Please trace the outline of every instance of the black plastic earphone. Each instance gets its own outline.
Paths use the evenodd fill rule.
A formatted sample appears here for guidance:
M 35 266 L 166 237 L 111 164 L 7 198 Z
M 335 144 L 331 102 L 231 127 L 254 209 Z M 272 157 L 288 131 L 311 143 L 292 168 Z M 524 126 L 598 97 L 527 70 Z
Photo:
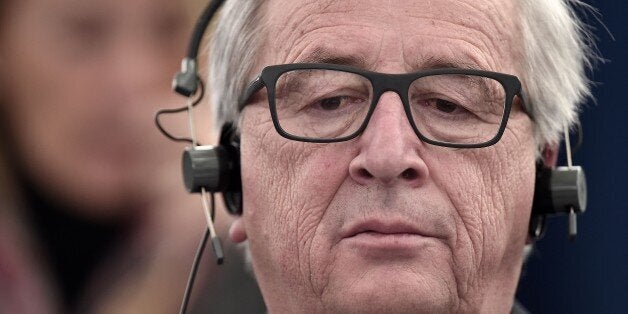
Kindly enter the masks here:
M 536 169 L 536 176 L 534 197 L 533 202 L 529 226 L 529 235 L 531 239 L 536 240 L 540 239 L 545 232 L 547 227 L 546 223 L 547 217 L 565 214 L 569 215 L 568 226 L 568 237 L 573 241 L 577 233 L 577 227 L 576 214 L 582 214 L 586 210 L 587 198 L 587 189 L 585 173 L 581 166 L 572 166 L 571 148 L 568 131 L 566 128 L 565 133 L 565 143 L 567 162 L 567 166 L 556 167 L 554 169 L 546 167 L 541 161 L 537 162 Z M 578 123 L 578 135 L 581 140 L 581 127 Z
M 240 171 L 240 161 L 239 140 L 235 128 L 232 124 L 228 123 L 222 126 L 219 146 L 200 146 L 188 148 L 184 151 L 182 159 L 182 166 L 184 182 L 187 191 L 191 193 L 200 193 L 203 187 L 208 192 L 214 193 L 218 192 L 222 193 L 227 209 L 231 214 L 238 215 L 242 213 L 242 195 Z
M 182 159 L 182 167 L 185 187 L 189 193 L 200 193 L 204 187 L 209 193 L 222 193 L 227 209 L 231 214 L 238 215 L 242 213 L 242 199 L 240 174 L 239 139 L 235 128 L 230 122 L 222 126 L 219 144 L 218 146 L 198 146 L 194 145 L 184 151 Z M 213 17 L 225 0 L 214 0 L 206 8 L 197 22 L 189 44 L 187 56 L 182 60 L 181 71 L 174 76 L 173 83 L 173 90 L 186 97 L 191 97 L 196 94 L 199 86 L 201 87 L 201 93 L 194 105 L 203 97 L 204 87 L 203 82 L 198 73 L 198 53 L 201 41 L 206 30 Z M 187 106 L 186 110 L 191 110 L 191 106 Z
M 233 214 L 242 214 L 242 196 L 241 189 L 239 139 L 235 128 L 230 124 L 223 125 L 218 146 L 201 146 L 196 140 L 192 116 L 193 108 L 200 103 L 204 96 L 204 84 L 198 73 L 198 64 L 197 59 L 201 40 L 210 22 L 222 4 L 225 0 L 212 0 L 205 9 L 196 24 L 189 44 L 187 56 L 183 59 L 180 72 L 176 74 L 173 80 L 173 90 L 189 99 L 188 105 L 180 108 L 159 110 L 156 114 L 154 119 L 158 129 L 168 138 L 175 141 L 192 143 L 192 147 L 187 148 L 183 153 L 182 160 L 182 168 L 185 188 L 191 193 L 201 193 L 201 200 L 207 221 L 207 225 L 196 252 L 182 301 L 180 313 L 187 313 L 187 308 L 201 258 L 208 239 L 211 235 L 211 241 L 217 264 L 222 264 L 224 260 L 224 255 L 220 239 L 214 227 L 214 218 L 215 210 L 214 193 L 221 192 L 229 212 Z M 163 114 L 178 113 L 186 110 L 189 114 L 191 138 L 175 137 L 161 126 L 159 117 Z M 209 193 L 211 202 L 207 201 Z M 197 93 L 197 98 L 192 100 Z

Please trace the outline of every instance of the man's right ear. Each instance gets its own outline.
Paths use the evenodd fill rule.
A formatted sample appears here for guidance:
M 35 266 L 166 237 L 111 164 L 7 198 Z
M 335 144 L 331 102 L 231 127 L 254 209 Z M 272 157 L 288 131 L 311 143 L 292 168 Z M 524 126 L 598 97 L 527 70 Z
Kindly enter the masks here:
M 229 237 L 231 241 L 235 243 L 239 243 L 243 242 L 247 240 L 247 236 L 244 223 L 243 218 L 242 216 L 238 216 L 234 221 L 230 227 L 229 232 Z

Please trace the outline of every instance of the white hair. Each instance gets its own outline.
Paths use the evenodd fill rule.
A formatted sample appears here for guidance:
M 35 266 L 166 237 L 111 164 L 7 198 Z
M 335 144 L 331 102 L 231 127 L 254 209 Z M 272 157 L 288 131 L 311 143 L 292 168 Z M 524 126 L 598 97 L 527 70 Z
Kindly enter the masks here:
M 534 122 L 534 137 L 539 147 L 560 142 L 563 126 L 572 126 L 576 121 L 582 104 L 590 94 L 590 81 L 587 77 L 587 71 L 597 57 L 593 38 L 587 26 L 578 17 L 574 10 L 578 6 L 590 8 L 578 0 L 519 0 L 519 17 L 523 48 L 523 57 L 519 66 L 524 90 L 526 107 Z M 220 13 L 210 45 L 209 56 L 210 63 L 209 76 L 209 87 L 214 111 L 215 127 L 219 128 L 224 122 L 239 122 L 238 101 L 251 77 L 265 35 L 262 28 L 262 0 L 228 0 Z
M 534 121 L 534 135 L 540 150 L 546 144 L 554 144 L 560 141 L 564 127 L 573 125 L 577 121 L 581 106 L 591 94 L 590 88 L 591 82 L 587 76 L 587 70 L 591 68 L 598 57 L 594 39 L 587 25 L 580 20 L 573 9 L 577 7 L 592 9 L 578 0 L 519 0 L 520 22 L 524 55 L 520 65 L 522 71 L 520 79 L 522 81 L 527 107 Z

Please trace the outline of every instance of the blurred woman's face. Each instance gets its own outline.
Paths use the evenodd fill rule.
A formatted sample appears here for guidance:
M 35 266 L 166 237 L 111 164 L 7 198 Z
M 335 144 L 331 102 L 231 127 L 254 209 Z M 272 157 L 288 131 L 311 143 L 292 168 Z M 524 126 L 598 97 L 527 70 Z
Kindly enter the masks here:
M 167 0 L 16 0 L 7 5 L 5 17 L 0 23 L 0 61 L 2 65 L 1 92 L 13 143 L 28 175 L 37 186 L 62 201 L 86 209 L 89 216 L 119 216 L 115 209 L 136 205 L 143 198 L 153 173 L 162 162 L 174 155 L 163 152 L 168 143 L 155 131 L 151 118 L 158 108 L 182 103 L 170 93 L 170 81 L 183 54 L 191 24 L 185 7 L 181 2 Z

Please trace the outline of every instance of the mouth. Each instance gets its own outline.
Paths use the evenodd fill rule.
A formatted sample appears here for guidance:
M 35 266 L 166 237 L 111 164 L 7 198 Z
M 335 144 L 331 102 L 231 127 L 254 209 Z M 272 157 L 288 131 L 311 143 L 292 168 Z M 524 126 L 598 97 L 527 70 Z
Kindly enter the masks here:
M 396 220 L 397 221 L 369 220 L 352 226 L 342 233 L 342 241 L 354 251 L 363 253 L 372 257 L 388 257 L 395 256 L 412 257 L 420 252 L 420 248 L 436 238 L 406 221 Z
M 399 221 L 395 222 L 395 221 L 388 222 L 377 220 L 370 220 L 356 225 L 350 228 L 344 234 L 343 238 L 352 238 L 363 234 L 370 235 L 392 236 L 397 235 L 409 235 L 428 236 L 421 232 L 418 228 L 407 223 Z

